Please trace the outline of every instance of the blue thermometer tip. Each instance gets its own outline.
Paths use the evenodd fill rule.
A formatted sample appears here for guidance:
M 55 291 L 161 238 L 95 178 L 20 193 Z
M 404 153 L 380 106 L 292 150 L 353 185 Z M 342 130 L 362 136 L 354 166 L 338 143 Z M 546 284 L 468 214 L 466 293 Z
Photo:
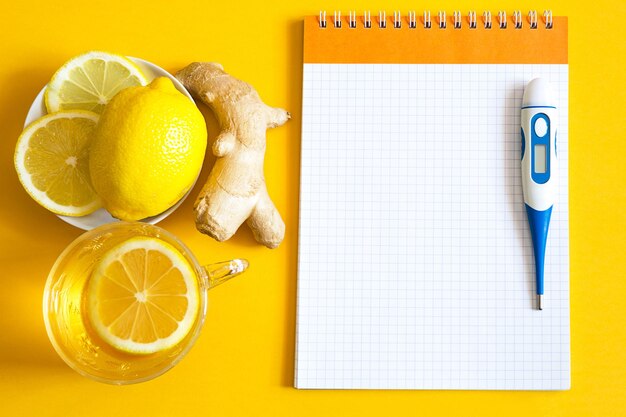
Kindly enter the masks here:
M 536 291 L 539 308 L 541 311 L 540 296 L 544 294 L 544 270 L 546 245 L 550 221 L 552 211 L 552 207 L 542 211 L 536 210 L 526 205 L 527 216 L 528 218 L 533 245 L 533 249 L 535 261 Z

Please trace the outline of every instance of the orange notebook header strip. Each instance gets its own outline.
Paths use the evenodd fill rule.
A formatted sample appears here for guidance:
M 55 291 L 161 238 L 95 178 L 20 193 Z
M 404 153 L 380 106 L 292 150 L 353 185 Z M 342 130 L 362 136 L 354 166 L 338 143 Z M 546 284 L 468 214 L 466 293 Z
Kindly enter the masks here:
M 547 29 L 540 18 L 536 29 L 531 29 L 528 20 L 524 18 L 521 29 L 515 28 L 512 16 L 508 17 L 507 28 L 500 29 L 497 16 L 493 19 L 491 29 L 486 29 L 479 17 L 476 28 L 469 28 L 468 16 L 462 16 L 461 28 L 455 28 L 453 19 L 450 15 L 446 20 L 446 28 L 439 28 L 437 17 L 432 19 L 430 28 L 426 28 L 420 15 L 416 20 L 415 27 L 410 27 L 408 17 L 402 15 L 400 28 L 394 27 L 394 16 L 386 16 L 386 28 L 380 28 L 378 16 L 371 16 L 371 27 L 366 29 L 363 15 L 356 17 L 356 27 L 350 27 L 349 16 L 341 16 L 341 27 L 335 27 L 332 14 L 327 20 L 325 28 L 320 27 L 320 17 L 307 15 L 304 22 L 304 63 L 356 63 L 425 64 L 568 64 L 567 35 L 567 17 L 553 17 L 553 28 Z

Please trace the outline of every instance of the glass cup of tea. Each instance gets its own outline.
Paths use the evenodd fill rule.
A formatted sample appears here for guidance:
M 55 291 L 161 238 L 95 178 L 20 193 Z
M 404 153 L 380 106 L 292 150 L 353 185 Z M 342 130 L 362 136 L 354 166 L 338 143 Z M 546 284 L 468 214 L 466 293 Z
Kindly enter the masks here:
M 43 315 L 49 339 L 57 352 L 68 365 L 82 375 L 100 382 L 120 385 L 142 382 L 155 378 L 173 367 L 186 355 L 198 337 L 206 316 L 208 290 L 243 272 L 248 266 L 247 260 L 239 259 L 202 266 L 187 247 L 172 234 L 157 226 L 135 222 L 116 222 L 101 226 L 85 233 L 72 242 L 57 259 L 47 279 L 43 300 Z

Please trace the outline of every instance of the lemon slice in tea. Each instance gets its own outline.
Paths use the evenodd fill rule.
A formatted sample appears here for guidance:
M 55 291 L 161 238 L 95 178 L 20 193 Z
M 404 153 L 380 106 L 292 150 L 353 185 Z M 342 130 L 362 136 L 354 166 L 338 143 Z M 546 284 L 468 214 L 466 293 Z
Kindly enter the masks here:
M 158 239 L 149 237 L 135 237 L 124 242 L 107 252 L 96 268 L 87 287 L 87 314 L 93 328 L 103 340 L 118 350 L 135 354 L 150 354 L 166 350 L 180 343 L 191 330 L 197 318 L 199 306 L 199 286 L 194 268 L 175 247 Z
M 127 58 L 119 55 L 96 51 L 91 51 L 73 58 L 62 66 L 54 75 L 46 88 L 44 98 L 47 110 L 50 113 L 62 110 L 81 109 L 101 113 L 107 102 L 119 92 L 128 87 L 144 85 L 147 83 L 145 76 L 137 66 Z
M 26 191 L 42 206 L 57 214 L 72 216 L 82 216 L 93 212 L 102 206 L 102 202 L 91 186 L 88 162 L 89 149 L 98 117 L 95 113 L 83 111 L 61 112 L 45 116 L 35 121 L 24 130 L 17 142 L 14 160 L 19 179 Z

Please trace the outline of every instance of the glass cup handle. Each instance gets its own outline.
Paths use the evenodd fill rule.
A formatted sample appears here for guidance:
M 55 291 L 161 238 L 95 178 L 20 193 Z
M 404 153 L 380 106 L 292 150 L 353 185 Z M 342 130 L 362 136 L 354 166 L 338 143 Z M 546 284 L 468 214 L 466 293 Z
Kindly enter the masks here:
M 209 290 L 244 272 L 249 266 L 249 262 L 245 259 L 233 259 L 233 260 L 221 262 L 204 266 L 203 267 L 208 279 L 208 288 Z

